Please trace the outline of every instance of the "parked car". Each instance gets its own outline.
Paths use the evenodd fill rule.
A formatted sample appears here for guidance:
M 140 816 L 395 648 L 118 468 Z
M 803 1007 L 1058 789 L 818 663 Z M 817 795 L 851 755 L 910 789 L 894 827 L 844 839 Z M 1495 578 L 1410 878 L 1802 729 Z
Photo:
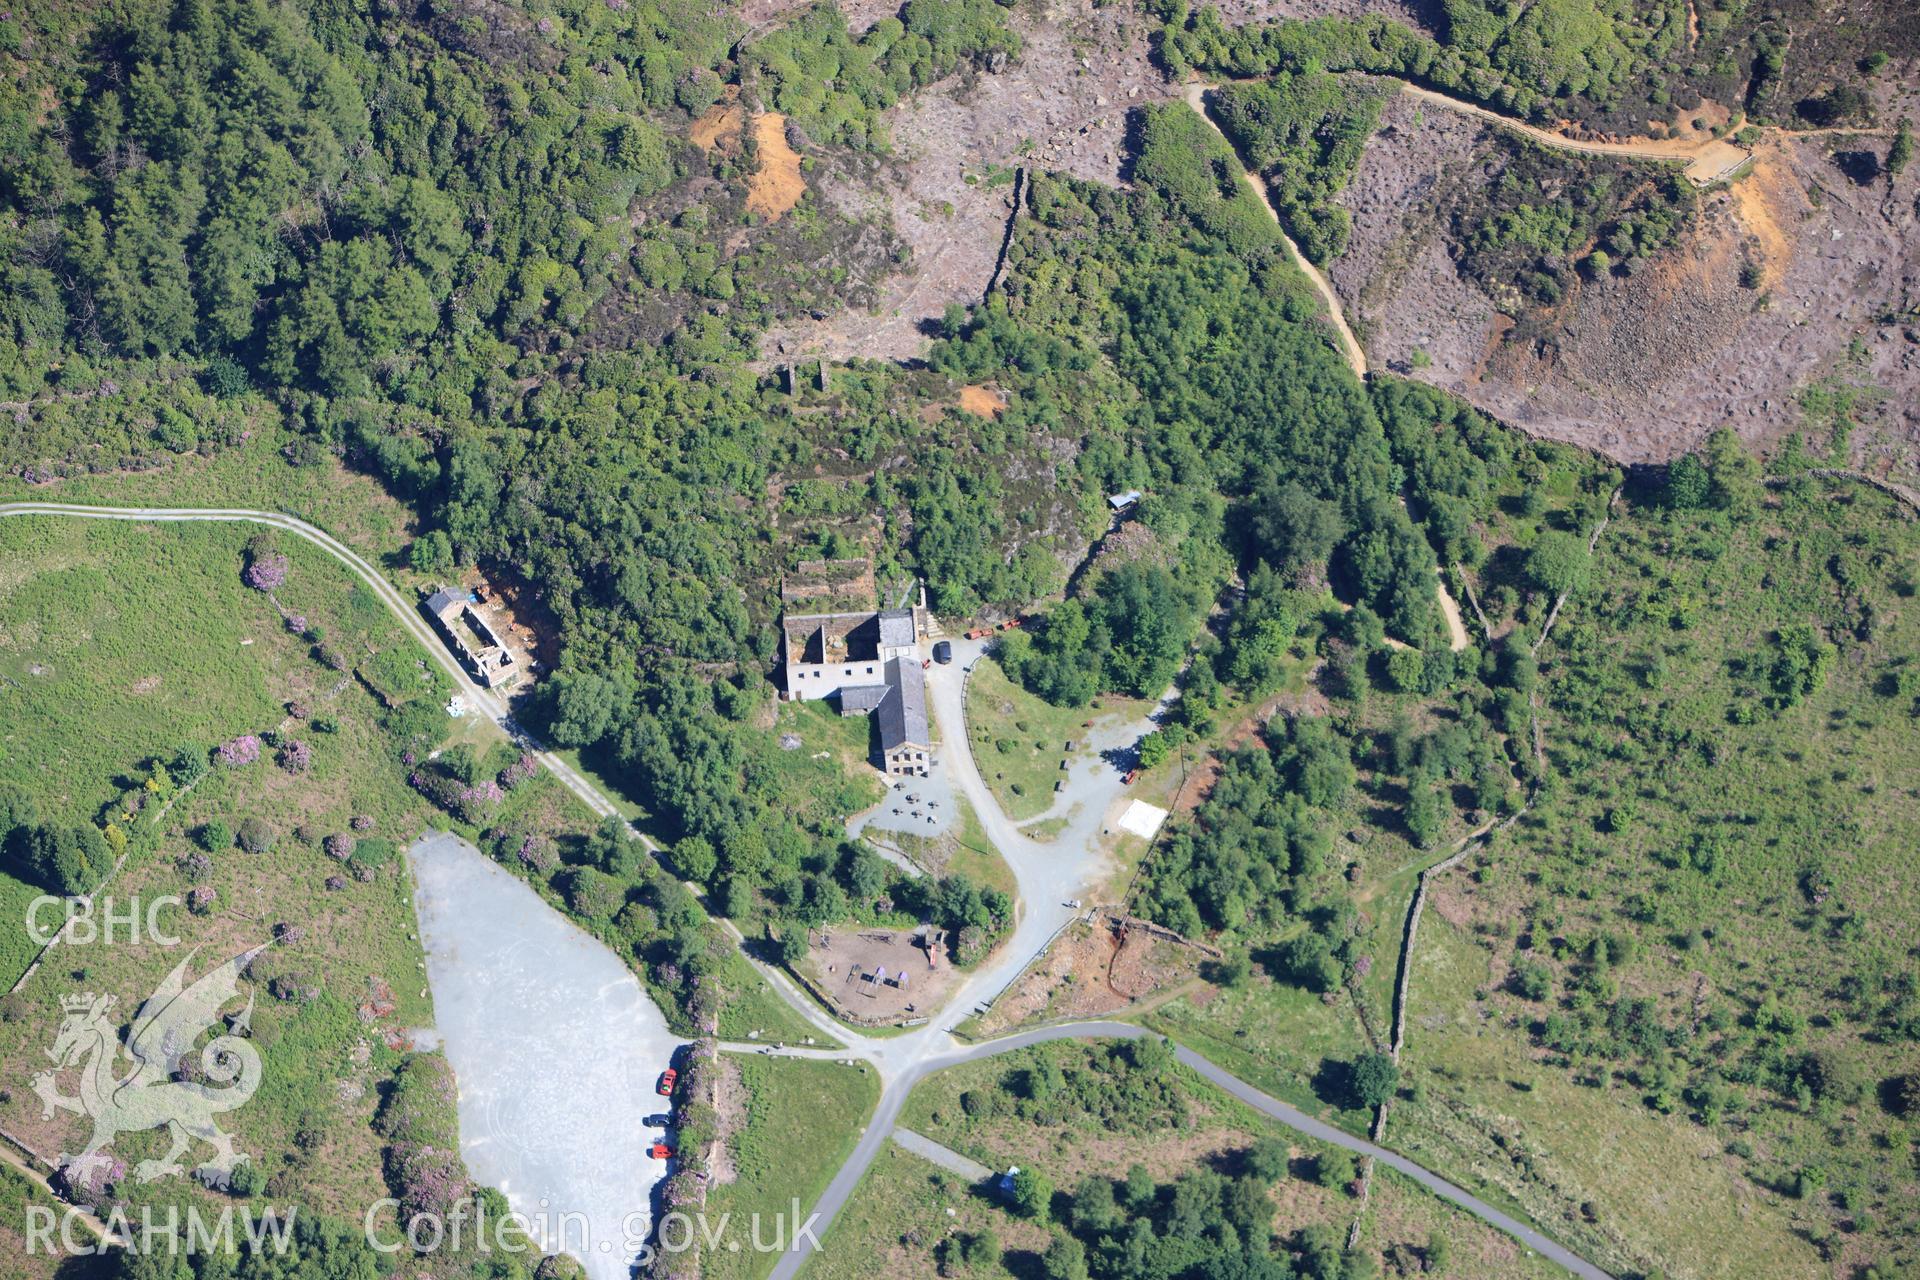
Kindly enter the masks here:
M 661 1075 L 657 1087 L 657 1091 L 660 1095 L 669 1096 L 673 1093 L 677 1080 L 677 1069 L 668 1066 Z
M 646 1116 L 643 1122 L 646 1127 L 665 1128 L 672 1126 L 672 1119 L 670 1113 L 656 1113 Z
M 1123 779 L 1123 785 L 1130 785 L 1134 783 L 1141 771 L 1137 768 L 1127 772 Z
M 949 664 L 952 660 L 952 647 L 949 641 L 942 640 L 935 643 L 932 650 L 933 661 L 942 664 Z
M 668 1160 L 673 1158 L 675 1154 L 674 1149 L 663 1142 L 656 1141 L 650 1146 L 648 1154 L 653 1158 L 659 1160 Z

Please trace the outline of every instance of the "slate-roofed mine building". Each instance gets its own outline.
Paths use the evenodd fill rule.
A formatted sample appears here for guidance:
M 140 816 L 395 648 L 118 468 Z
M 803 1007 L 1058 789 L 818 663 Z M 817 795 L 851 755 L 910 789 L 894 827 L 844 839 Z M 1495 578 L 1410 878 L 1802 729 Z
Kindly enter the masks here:
M 469 591 L 442 587 L 423 602 L 422 607 L 472 676 L 485 687 L 498 687 L 511 683 L 518 673 L 513 654 L 505 642 L 472 604 Z
M 924 672 L 917 645 L 925 629 L 924 606 L 870 612 L 792 615 L 783 617 L 783 669 L 787 698 L 794 700 L 835 699 L 842 715 L 872 715 L 878 727 L 882 768 L 889 774 L 925 776 L 929 770 L 931 750 Z

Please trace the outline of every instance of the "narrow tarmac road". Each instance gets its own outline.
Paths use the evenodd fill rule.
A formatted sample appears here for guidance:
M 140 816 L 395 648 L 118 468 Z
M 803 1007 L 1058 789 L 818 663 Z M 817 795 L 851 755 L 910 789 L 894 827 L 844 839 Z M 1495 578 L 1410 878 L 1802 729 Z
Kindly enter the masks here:
M 983 1182 L 991 1175 L 992 1170 L 929 1138 L 905 1127 L 896 1127 L 892 1134 L 893 1141 L 901 1147 L 946 1170 L 975 1184 Z

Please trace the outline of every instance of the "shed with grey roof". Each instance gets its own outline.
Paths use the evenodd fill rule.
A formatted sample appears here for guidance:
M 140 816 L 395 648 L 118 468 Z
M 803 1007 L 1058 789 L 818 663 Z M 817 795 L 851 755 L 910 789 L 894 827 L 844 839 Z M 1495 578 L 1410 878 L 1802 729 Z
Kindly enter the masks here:
M 836 692 L 841 715 L 848 716 L 869 714 L 879 709 L 892 691 L 886 683 L 873 685 L 843 686 Z

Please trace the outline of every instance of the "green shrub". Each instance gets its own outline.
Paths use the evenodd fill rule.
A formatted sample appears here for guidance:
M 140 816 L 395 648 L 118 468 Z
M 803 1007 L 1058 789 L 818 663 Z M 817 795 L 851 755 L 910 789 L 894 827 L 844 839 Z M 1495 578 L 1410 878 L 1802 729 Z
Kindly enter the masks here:
M 236 833 L 237 844 L 248 852 L 258 854 L 264 853 L 271 849 L 277 838 L 277 834 L 271 825 L 257 816 L 250 816 L 242 821 Z

